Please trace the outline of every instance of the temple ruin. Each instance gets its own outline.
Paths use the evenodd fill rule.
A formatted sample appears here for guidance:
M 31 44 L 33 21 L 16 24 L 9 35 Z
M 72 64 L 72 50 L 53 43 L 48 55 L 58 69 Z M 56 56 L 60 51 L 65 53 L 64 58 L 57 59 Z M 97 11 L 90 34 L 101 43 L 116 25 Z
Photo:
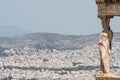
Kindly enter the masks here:
M 102 73 L 96 74 L 95 77 L 96 80 L 120 80 L 120 76 L 112 75 L 114 74 L 110 73 L 110 69 L 108 68 L 110 68 L 109 64 L 111 51 L 112 50 L 111 46 L 112 46 L 111 44 L 113 36 L 113 33 L 110 27 L 110 19 L 114 17 L 115 16 L 120 16 L 120 0 L 96 0 L 96 3 L 98 7 L 98 18 L 100 18 L 102 23 L 103 30 L 100 35 L 99 47 L 100 55 L 100 68 L 102 69 L 100 69 Z

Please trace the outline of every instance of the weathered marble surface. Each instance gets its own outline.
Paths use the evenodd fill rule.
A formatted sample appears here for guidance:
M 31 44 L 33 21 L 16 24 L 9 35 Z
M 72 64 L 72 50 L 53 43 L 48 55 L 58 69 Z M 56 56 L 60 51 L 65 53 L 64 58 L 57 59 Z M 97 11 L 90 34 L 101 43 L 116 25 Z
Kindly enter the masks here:
M 95 76 L 96 80 L 120 80 L 120 76 L 118 76 L 111 74 L 96 74 Z

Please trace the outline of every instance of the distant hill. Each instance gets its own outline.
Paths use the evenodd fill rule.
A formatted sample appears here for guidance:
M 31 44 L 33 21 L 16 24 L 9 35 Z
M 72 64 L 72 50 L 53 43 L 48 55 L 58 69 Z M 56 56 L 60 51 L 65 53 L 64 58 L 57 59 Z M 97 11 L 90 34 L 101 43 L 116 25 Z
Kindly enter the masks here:
M 0 37 L 11 37 L 18 36 L 19 35 L 28 33 L 29 32 L 21 28 L 14 26 L 0 26 Z
M 16 47 L 21 48 L 27 46 L 33 46 L 37 48 L 44 49 L 42 48 L 62 49 L 62 50 L 65 49 L 63 50 L 70 49 L 79 49 L 85 46 L 90 45 L 98 44 L 99 38 L 99 34 L 95 34 L 83 36 L 69 35 L 58 34 L 52 33 L 32 33 L 30 34 L 26 34 L 18 36 L 12 38 L 0 37 L 0 47 L 9 48 L 18 48 Z M 114 38 L 113 42 L 118 41 L 116 42 L 120 42 L 120 33 L 116 33 L 114 34 Z

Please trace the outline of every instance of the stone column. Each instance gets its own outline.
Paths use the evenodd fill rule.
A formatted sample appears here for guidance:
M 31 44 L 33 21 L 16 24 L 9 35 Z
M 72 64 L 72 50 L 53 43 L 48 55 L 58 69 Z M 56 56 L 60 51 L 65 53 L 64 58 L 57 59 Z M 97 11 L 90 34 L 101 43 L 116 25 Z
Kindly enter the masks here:
M 109 64 L 110 60 L 110 55 L 112 47 L 111 46 L 111 42 L 113 37 L 113 33 L 111 29 L 110 28 L 110 24 L 109 26 L 110 20 L 111 17 L 109 16 L 104 16 L 99 18 L 102 20 L 102 24 L 103 30 L 100 35 L 99 47 L 100 57 L 100 67 L 102 72 L 108 74 L 109 74 L 109 66 L 110 68 Z

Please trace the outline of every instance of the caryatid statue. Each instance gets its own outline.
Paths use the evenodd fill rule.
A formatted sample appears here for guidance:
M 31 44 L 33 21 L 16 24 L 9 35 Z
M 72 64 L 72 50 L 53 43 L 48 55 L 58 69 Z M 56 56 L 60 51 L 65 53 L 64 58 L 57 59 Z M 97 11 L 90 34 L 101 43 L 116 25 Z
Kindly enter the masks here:
M 103 29 L 105 29 L 101 32 L 100 36 L 99 47 L 100 55 L 100 59 L 101 71 L 104 73 L 109 73 L 110 70 L 109 69 L 110 59 L 110 55 L 112 47 L 111 46 L 111 42 L 113 37 L 113 33 L 111 29 L 110 28 L 110 24 L 109 26 L 110 21 L 110 17 L 101 17 Z
M 103 30 L 100 35 L 99 47 L 100 55 L 100 59 L 101 71 L 104 73 L 109 73 L 109 64 L 110 60 L 111 46 L 111 42 L 109 38 L 109 36 L 110 35 L 113 33 L 110 31 L 109 35 L 107 32 L 103 32 L 105 31 Z

